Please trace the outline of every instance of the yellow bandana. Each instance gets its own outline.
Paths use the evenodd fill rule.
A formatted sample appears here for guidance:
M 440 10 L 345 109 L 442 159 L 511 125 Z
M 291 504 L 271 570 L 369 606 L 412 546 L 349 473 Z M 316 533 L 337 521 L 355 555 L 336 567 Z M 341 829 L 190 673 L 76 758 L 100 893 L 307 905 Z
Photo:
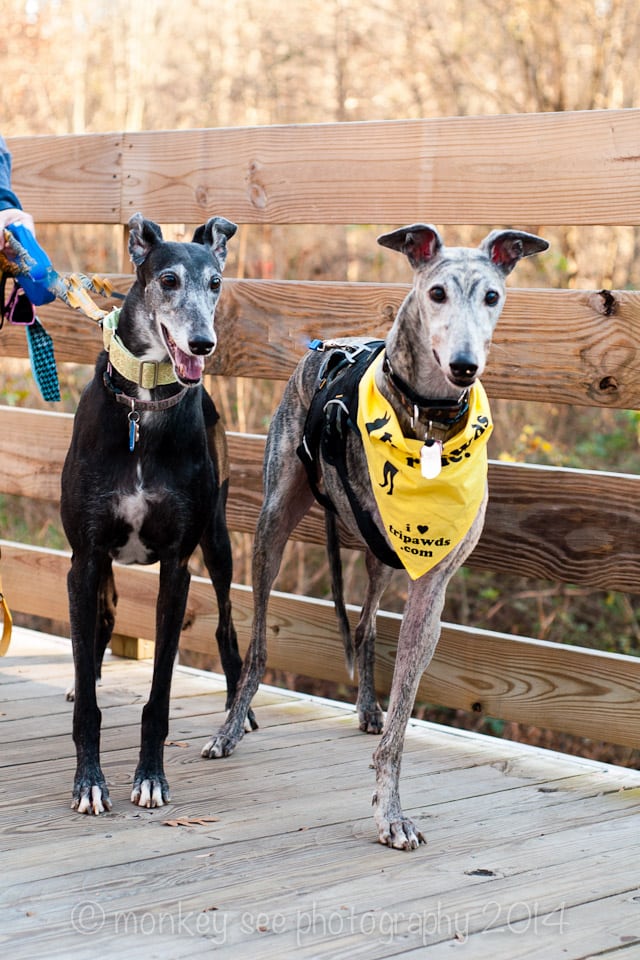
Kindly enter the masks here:
M 479 381 L 470 389 L 467 425 L 443 446 L 441 460 L 442 470 L 434 479 L 425 479 L 421 470 L 421 452 L 423 441 L 403 437 L 394 409 L 376 388 L 375 377 L 385 355 L 383 351 L 368 368 L 360 383 L 357 421 L 366 455 L 373 492 L 389 539 L 412 580 L 422 576 L 443 559 L 464 537 L 470 529 L 484 496 L 487 476 L 487 441 L 493 429 L 487 397 Z

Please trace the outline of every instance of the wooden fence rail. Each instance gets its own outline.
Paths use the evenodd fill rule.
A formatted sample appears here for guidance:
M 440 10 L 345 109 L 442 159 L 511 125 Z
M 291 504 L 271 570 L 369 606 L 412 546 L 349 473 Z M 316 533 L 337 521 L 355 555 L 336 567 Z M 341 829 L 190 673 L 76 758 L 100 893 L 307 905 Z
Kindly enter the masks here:
M 519 116 L 12 139 L 16 190 L 39 222 L 125 224 L 135 209 L 162 223 L 196 223 L 219 211 L 241 224 L 402 224 L 420 219 L 454 224 L 640 225 L 640 110 Z M 469 562 L 485 569 L 633 593 L 640 593 L 640 477 L 596 471 L 559 469 L 495 462 L 490 463 L 490 505 L 484 535 Z M 433 665 L 423 679 L 420 695 L 427 700 L 635 746 L 639 738 L 640 660 L 479 630 L 469 625 L 446 625 Z M 490 397 L 628 409 L 640 408 L 640 295 L 632 291 L 511 289 L 483 381 Z M 209 374 L 284 380 L 312 336 L 384 335 L 408 287 L 400 284 L 229 279 L 225 283 L 218 314 L 219 346 L 208 367 Z M 61 464 L 70 438 L 71 415 L 0 406 L 0 493 L 58 502 Z M 270 665 L 306 675 L 346 679 L 333 615 L 327 603 L 277 593 L 270 612 Z M 66 621 L 67 553 L 2 542 L 4 587 L 15 610 Z M 252 533 L 260 505 L 263 437 L 229 434 L 232 473 L 228 517 L 232 529 Z M 152 569 L 118 568 L 118 633 L 138 637 L 152 637 L 157 576 Z M 96 325 L 56 303 L 41 310 L 60 363 L 93 363 L 102 340 Z M 195 651 L 211 650 L 216 609 L 208 583 L 194 578 L 182 646 Z M 378 682 L 381 693 L 388 689 L 399 618 L 381 613 L 379 621 Z M 242 645 L 246 645 L 251 615 L 250 590 L 236 586 L 233 598 Z M 0 331 L 0 359 L 28 355 L 23 330 Z M 299 540 L 323 543 L 321 515 L 314 507 L 294 534 Z M 114 277 L 116 289 L 127 290 L 130 274 Z

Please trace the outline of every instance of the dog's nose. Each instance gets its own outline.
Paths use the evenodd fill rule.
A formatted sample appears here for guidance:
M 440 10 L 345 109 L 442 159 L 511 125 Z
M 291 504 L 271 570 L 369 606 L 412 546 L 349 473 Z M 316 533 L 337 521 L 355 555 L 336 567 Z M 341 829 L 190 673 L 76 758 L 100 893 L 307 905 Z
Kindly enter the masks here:
M 189 347 L 192 354 L 204 356 L 209 355 L 213 350 L 216 345 L 214 341 L 204 337 L 198 337 L 189 340 Z
M 450 362 L 450 368 L 451 374 L 455 381 L 462 384 L 473 382 L 478 370 L 478 365 L 468 358 L 461 356 Z

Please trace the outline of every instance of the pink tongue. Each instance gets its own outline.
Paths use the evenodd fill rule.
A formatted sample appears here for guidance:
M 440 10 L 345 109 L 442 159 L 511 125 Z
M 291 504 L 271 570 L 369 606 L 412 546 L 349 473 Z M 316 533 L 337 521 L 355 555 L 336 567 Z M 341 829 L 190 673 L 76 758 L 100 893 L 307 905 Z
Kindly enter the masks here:
M 205 362 L 205 358 L 201 356 L 191 356 L 184 353 L 178 348 L 176 348 L 176 363 L 177 371 L 180 377 L 186 380 L 196 381 L 200 380 L 204 369 Z

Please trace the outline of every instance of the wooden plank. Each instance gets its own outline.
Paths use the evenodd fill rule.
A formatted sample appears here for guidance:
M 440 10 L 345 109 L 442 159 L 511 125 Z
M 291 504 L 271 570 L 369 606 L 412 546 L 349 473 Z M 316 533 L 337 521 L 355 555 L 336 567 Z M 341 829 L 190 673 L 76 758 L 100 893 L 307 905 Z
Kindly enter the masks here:
M 640 133 L 640 111 L 630 109 L 350 123 L 292 125 L 58 137 L 11 138 L 8 143 L 14 155 L 14 186 L 24 202 L 40 221 L 125 223 L 138 208 L 157 221 L 198 223 L 219 212 L 240 223 L 411 223 L 422 217 L 440 223 L 640 224 L 640 161 L 636 147 Z
M 131 660 L 138 660 L 147 659 L 153 657 L 155 646 L 154 641 L 143 638 L 132 637 L 114 633 L 111 638 L 110 643 L 111 650 L 114 655 Z
M 111 749 L 112 730 L 106 734 L 103 759 L 116 808 L 100 820 L 72 814 L 66 807 L 74 756 L 70 735 L 57 761 L 40 760 L 35 774 L 31 748 L 44 752 L 46 743 L 35 723 L 2 788 L 6 889 L 3 933 L 16 960 L 39 955 L 82 958 L 107 952 L 114 940 L 138 950 L 142 933 L 146 949 L 174 957 L 210 956 L 212 941 L 221 957 L 384 958 L 401 955 L 450 955 L 452 947 L 471 942 L 479 956 L 516 956 L 555 955 L 559 944 L 567 960 L 637 944 L 637 845 L 638 773 L 419 723 L 408 730 L 402 781 L 405 808 L 428 833 L 429 846 L 406 858 L 376 845 L 368 806 L 374 776 L 366 768 L 374 741 L 364 736 L 344 738 L 344 725 L 354 719 L 337 705 L 297 704 L 280 696 L 270 709 L 270 726 L 247 738 L 233 757 L 214 765 L 200 760 L 192 742 L 184 749 L 165 750 L 175 801 L 159 812 L 129 806 L 130 775 L 138 745 L 138 725 L 127 725 L 119 732 L 119 751 Z M 192 708 L 200 724 L 201 700 L 220 699 L 220 681 L 211 678 L 211 697 L 203 696 L 199 677 L 192 697 L 186 696 L 179 725 L 190 724 Z M 31 657 L 41 662 L 32 679 L 43 684 L 57 649 L 46 642 Z M 290 705 L 317 714 L 315 737 L 306 738 L 311 723 L 291 723 Z M 76 856 L 51 858 L 51 837 Z M 168 828 L 163 821 L 191 817 L 190 826 Z M 146 881 L 131 888 L 133 867 Z M 17 643 L 17 668 L 28 662 Z M 385 881 L 372 887 L 371 878 L 382 871 Z
M 469 560 L 470 566 L 545 579 L 630 592 L 640 592 L 640 557 L 636 548 L 640 538 L 640 477 L 595 471 L 565 469 L 490 461 L 490 503 L 481 541 Z M 0 406 L 0 457 L 3 463 L 0 492 L 59 502 L 60 473 L 71 435 L 72 415 Z M 231 473 L 227 518 L 231 530 L 253 534 L 262 501 L 262 465 L 265 437 L 228 433 Z M 294 532 L 292 539 L 321 545 L 325 543 L 324 522 L 321 508 L 315 505 Z M 361 550 L 360 542 L 343 530 L 343 545 Z
M 613 291 L 611 301 L 593 291 L 571 291 L 511 289 L 498 325 L 483 382 L 491 397 L 632 408 L 640 404 L 640 294 L 623 291 Z M 288 377 L 312 338 L 331 339 L 367 335 L 384 338 L 409 287 L 401 284 L 252 281 L 226 281 L 217 321 L 220 341 L 207 370 L 214 374 L 282 379 Z
M 36 222 L 65 223 L 121 223 L 121 213 L 123 138 L 119 133 L 6 138 L 12 154 L 12 184 L 23 205 L 34 217 Z
M 489 466 L 489 504 L 486 523 L 481 540 L 473 555 L 473 564 L 481 568 L 591 586 L 635 592 L 640 589 L 640 570 L 637 546 L 640 535 L 640 512 L 636 509 L 640 492 L 640 477 L 602 472 L 493 462 Z
M 417 699 L 513 720 L 527 722 L 601 740 L 636 746 L 640 738 L 640 659 L 446 624 L 433 661 L 422 681 Z M 274 592 L 270 603 L 268 637 L 270 668 L 346 683 L 347 679 L 332 606 L 329 602 Z M 45 551 L 1 541 L 4 589 L 13 608 L 63 621 L 67 619 L 64 584 L 70 556 L 63 551 Z M 150 569 L 116 567 L 116 581 L 120 598 L 116 622 L 116 632 L 138 637 L 154 637 L 157 574 Z M 211 585 L 204 578 L 193 577 L 181 645 L 191 651 L 212 654 L 217 616 Z M 383 612 L 378 616 L 377 679 L 381 696 L 389 691 L 401 616 Z M 252 599 L 249 587 L 236 586 L 233 590 L 234 618 L 243 651 L 248 644 L 252 614 Z
M 69 414 L 0 406 L 0 459 L 3 465 L 0 480 L 0 492 L 58 503 L 60 498 L 60 475 L 71 437 L 74 415 Z
M 640 477 L 604 472 L 547 467 L 489 461 L 489 504 L 485 526 L 481 539 L 468 561 L 471 566 L 527 576 L 632 592 L 640 592 L 640 560 L 637 549 L 640 538 Z M 264 438 L 228 433 L 231 468 L 230 495 L 227 511 L 230 528 L 253 534 L 262 500 L 262 466 Z M 294 532 L 293 538 L 321 545 L 325 542 L 322 510 L 314 506 Z M 361 549 L 359 541 L 343 531 L 342 541 L 345 546 Z
M 535 290 L 510 289 L 483 381 L 490 396 L 518 399 L 634 409 L 640 406 L 640 293 L 614 290 L 608 300 L 595 291 Z M 215 375 L 287 379 L 313 336 L 327 339 L 366 335 L 384 338 L 409 287 L 402 284 L 383 284 L 240 280 L 226 279 L 217 314 L 218 347 L 206 370 Z M 98 326 L 59 302 L 41 309 L 41 319 L 53 337 L 57 360 L 93 364 L 102 344 Z M 24 331 L 11 328 L 2 330 L 0 346 L 3 356 L 28 356 Z M 127 291 L 132 276 L 113 277 L 116 289 Z

